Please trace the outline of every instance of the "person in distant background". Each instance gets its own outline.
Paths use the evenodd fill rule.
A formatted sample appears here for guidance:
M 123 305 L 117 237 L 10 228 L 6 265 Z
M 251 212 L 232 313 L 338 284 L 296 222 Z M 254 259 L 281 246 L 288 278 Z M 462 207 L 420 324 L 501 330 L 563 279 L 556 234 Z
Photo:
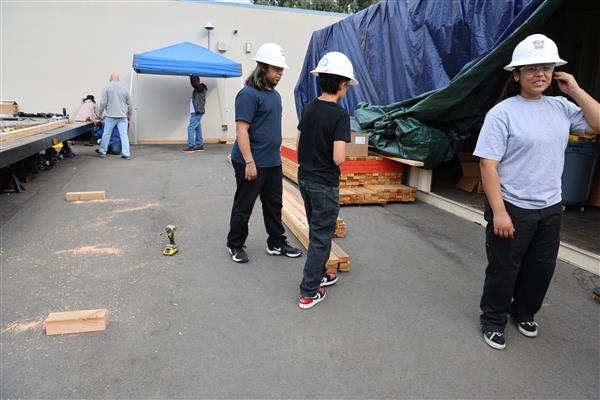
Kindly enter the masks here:
M 82 103 L 76 115 L 75 120 L 77 122 L 95 122 L 99 121 L 100 117 L 100 113 L 99 108 L 95 101 L 94 95 L 87 95 L 83 100 L 82 98 Z
M 201 82 L 199 76 L 190 76 L 190 83 L 194 89 L 189 103 L 190 113 L 190 120 L 188 126 L 188 142 L 187 147 L 183 148 L 183 152 L 189 152 L 204 151 L 201 124 L 201 120 L 205 112 L 205 106 L 207 87 L 204 83 Z
M 122 158 L 128 160 L 131 158 L 128 134 L 128 123 L 132 113 L 132 109 L 129 92 L 120 82 L 119 74 L 114 73 L 109 77 L 109 82 L 103 89 L 99 109 L 101 114 L 104 113 L 104 126 L 103 133 L 100 145 L 100 149 L 96 149 L 96 154 L 101 157 L 106 157 L 111 134 L 115 126 L 119 129 L 122 151 Z
M 102 125 L 100 121 L 100 113 L 99 108 L 95 101 L 94 95 L 88 95 L 82 99 L 82 103 L 76 115 L 75 120 L 77 122 L 94 122 L 94 128 L 89 141 L 86 145 L 91 147 L 95 142 L 95 136 L 100 130 L 99 137 L 101 134 Z

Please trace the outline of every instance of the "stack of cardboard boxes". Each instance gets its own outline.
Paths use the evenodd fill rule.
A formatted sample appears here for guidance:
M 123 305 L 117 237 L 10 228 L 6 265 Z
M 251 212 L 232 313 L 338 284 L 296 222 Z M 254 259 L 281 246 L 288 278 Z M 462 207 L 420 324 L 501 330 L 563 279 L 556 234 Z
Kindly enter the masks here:
M 11 116 L 19 113 L 18 104 L 14 101 L 0 101 L 0 114 L 3 115 L 11 115 Z
M 351 142 L 346 143 L 346 157 L 368 157 L 368 134 L 360 134 L 352 131 L 351 136 Z
M 457 155 L 459 163 L 460 161 L 463 175 L 456 185 L 456 187 L 467 192 L 483 193 L 479 163 L 479 158 L 469 153 L 465 153 L 459 152 Z

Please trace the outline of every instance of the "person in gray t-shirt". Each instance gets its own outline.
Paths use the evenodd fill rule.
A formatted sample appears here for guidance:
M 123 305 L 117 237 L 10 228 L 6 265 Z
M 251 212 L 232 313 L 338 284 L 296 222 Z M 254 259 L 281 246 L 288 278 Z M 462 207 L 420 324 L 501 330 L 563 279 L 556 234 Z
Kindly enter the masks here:
M 554 271 L 560 241 L 561 201 L 561 178 L 569 132 L 588 133 L 600 130 L 600 104 L 580 88 L 573 76 L 567 73 L 554 71 L 555 66 L 567 64 L 559 56 L 555 43 L 544 35 L 536 34 L 528 37 L 516 46 L 511 63 L 504 68 L 512 73 L 511 82 L 516 94 L 503 100 L 490 110 L 486 117 L 480 133 L 474 154 L 480 158 L 482 181 L 485 194 L 486 248 L 488 262 L 481 304 L 482 313 L 480 318 L 485 342 L 496 350 L 505 348 L 504 332 L 508 313 L 513 318 L 520 333 L 528 337 L 536 337 L 538 331 L 534 316 L 540 309 Z M 577 106 L 563 97 L 550 97 L 542 95 L 553 81 L 556 81 L 560 90 L 575 100 Z

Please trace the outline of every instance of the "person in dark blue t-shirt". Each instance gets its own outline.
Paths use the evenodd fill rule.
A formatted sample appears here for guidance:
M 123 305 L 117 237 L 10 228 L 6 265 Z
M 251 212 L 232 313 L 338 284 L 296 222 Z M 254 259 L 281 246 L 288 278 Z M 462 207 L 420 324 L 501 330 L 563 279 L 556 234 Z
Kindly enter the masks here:
M 275 88 L 283 74 L 283 70 L 288 67 L 281 47 L 273 43 L 266 43 L 259 47 L 253 60 L 257 62 L 256 68 L 247 79 L 245 87 L 238 93 L 235 100 L 236 140 L 233 146 L 231 156 L 235 174 L 237 187 L 232 208 L 229 233 L 227 239 L 227 246 L 233 262 L 246 263 L 249 259 L 244 249 L 244 245 L 248 235 L 248 224 L 256 199 L 260 195 L 265 225 L 268 235 L 266 252 L 270 255 L 283 255 L 294 258 L 301 256 L 302 252 L 288 244 L 281 218 L 282 202 L 282 180 L 283 176 L 280 152 L 281 140 L 281 117 L 282 113 L 281 98 Z
M 339 211 L 339 181 L 340 171 L 339 166 L 345 159 L 345 143 L 350 141 L 350 119 L 346 110 L 337 103 L 346 95 L 349 85 L 359 84 L 355 78 L 352 63 L 345 54 L 338 52 L 331 52 L 324 55 L 315 69 L 311 73 L 318 76 L 318 81 L 322 94 L 305 107 L 298 126 L 297 146 L 299 167 L 298 174 L 299 185 L 309 226 L 309 245 L 300 288 L 299 307 L 303 309 L 311 308 L 326 298 L 325 287 L 335 284 L 338 279 L 337 274 L 327 272 L 326 266 L 331 250 L 331 244 Z

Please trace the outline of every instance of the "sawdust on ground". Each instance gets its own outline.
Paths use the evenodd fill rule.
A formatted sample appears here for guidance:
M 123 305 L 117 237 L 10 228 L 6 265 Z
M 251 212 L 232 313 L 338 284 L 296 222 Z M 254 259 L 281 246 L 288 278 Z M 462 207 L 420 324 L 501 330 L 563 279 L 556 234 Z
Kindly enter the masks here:
M 10 331 L 11 332 L 22 332 L 35 329 L 41 327 L 41 321 L 37 321 L 33 320 L 35 321 L 25 322 L 14 322 L 10 324 L 3 330 L 0 332 L 2 333 Z
M 148 209 L 154 208 L 158 208 L 159 207 L 159 203 L 157 202 L 153 202 L 155 203 L 147 203 L 140 206 L 131 208 L 115 210 L 114 213 L 122 213 L 138 211 Z
M 55 252 L 56 255 L 68 254 L 77 255 L 88 255 L 101 254 L 120 255 L 124 252 L 122 249 L 114 247 L 100 247 L 100 245 L 93 246 L 82 246 L 77 248 L 62 250 Z
M 80 201 L 76 201 L 68 202 L 71 204 L 76 204 L 103 203 L 114 203 L 118 204 L 123 203 L 129 203 L 135 201 L 135 200 L 124 198 L 119 198 L 115 199 L 107 199 L 99 200 L 101 199 L 93 200 Z

